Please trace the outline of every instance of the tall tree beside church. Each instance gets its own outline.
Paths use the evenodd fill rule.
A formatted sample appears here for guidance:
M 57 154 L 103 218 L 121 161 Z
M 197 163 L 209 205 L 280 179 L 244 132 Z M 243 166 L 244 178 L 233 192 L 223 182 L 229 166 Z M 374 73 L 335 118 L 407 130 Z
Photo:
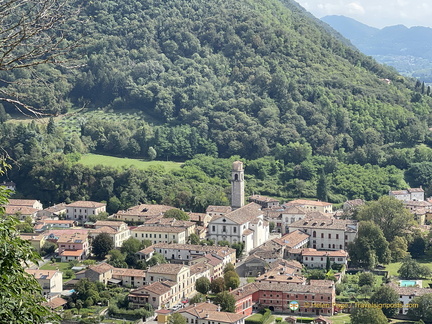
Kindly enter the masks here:
M 317 198 L 322 201 L 328 201 L 328 185 L 326 175 L 324 169 L 321 172 L 318 182 L 317 187 Z

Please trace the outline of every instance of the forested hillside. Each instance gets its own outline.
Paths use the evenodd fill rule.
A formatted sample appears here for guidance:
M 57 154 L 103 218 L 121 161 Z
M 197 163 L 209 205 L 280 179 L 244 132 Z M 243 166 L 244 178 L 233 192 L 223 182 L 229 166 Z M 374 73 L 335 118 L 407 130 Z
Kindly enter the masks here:
M 89 152 L 146 158 L 156 154 L 158 158 L 183 161 L 199 154 L 225 158 L 235 155 L 247 159 L 251 170 L 250 188 L 265 194 L 281 196 L 315 196 L 320 176 L 325 172 L 330 200 L 339 201 L 358 196 L 372 200 L 391 188 L 405 186 L 402 169 L 408 169 L 413 162 L 432 161 L 429 127 L 432 123 L 430 91 L 357 51 L 338 35 L 295 3 L 287 0 L 193 0 L 105 1 L 75 2 L 83 7 L 81 14 L 86 23 L 84 29 L 72 29 L 68 37 L 81 43 L 67 63 L 57 66 L 45 65 L 28 70 L 0 71 L 0 79 L 10 82 L 2 84 L 28 103 L 57 115 L 67 113 L 70 109 L 85 107 L 74 114 L 77 127 L 74 133 L 52 121 L 45 127 L 2 124 L 0 143 L 21 166 L 12 170 L 10 177 L 25 186 L 29 180 L 33 183 L 24 189 L 26 195 L 39 192 L 45 202 L 83 198 L 99 199 L 120 198 L 122 206 L 128 206 L 137 200 L 162 202 L 167 197 L 149 193 L 149 181 L 163 184 L 163 193 L 176 195 L 168 189 L 182 177 L 196 181 L 194 173 L 188 168 L 176 178 L 149 173 L 139 174 L 135 193 L 125 193 L 126 172 L 87 170 L 83 175 L 62 155 Z M 140 111 L 136 119 L 125 122 L 87 117 L 85 110 L 102 109 L 108 112 Z M 191 181 L 181 192 L 188 192 L 188 207 L 198 210 L 213 198 Z M 217 202 L 226 201 L 220 195 L 229 182 L 206 179 L 200 182 L 217 186 Z M 109 176 L 108 191 L 98 191 L 101 179 Z M 0 120 L 5 121 L 4 111 L 0 108 Z M 176 196 L 164 201 L 175 204 Z M 13 108 L 5 105 L 7 113 Z
M 315 153 L 329 155 L 339 151 L 351 152 L 367 144 L 382 145 L 399 142 L 403 145 L 410 145 L 424 141 L 431 111 L 431 100 L 415 92 L 414 85 L 371 59 L 348 47 L 324 30 L 321 23 L 290 1 L 267 0 L 213 1 L 148 1 L 125 0 L 121 1 L 94 1 L 84 4 L 84 16 L 88 20 L 80 48 L 73 68 L 40 67 L 38 72 L 52 82 L 55 92 L 36 83 L 20 84 L 20 92 L 27 93 L 31 104 L 49 109 L 54 112 L 64 112 L 71 106 L 86 103 L 86 107 L 118 110 L 137 108 L 158 123 L 178 127 L 186 132 L 191 126 L 198 137 L 216 144 L 218 156 L 238 155 L 255 158 L 269 154 L 276 144 L 285 145 L 291 142 L 309 143 Z M 18 71 L 13 75 L 2 75 L 2 79 L 31 78 L 32 74 Z M 389 84 L 382 79 L 390 79 Z

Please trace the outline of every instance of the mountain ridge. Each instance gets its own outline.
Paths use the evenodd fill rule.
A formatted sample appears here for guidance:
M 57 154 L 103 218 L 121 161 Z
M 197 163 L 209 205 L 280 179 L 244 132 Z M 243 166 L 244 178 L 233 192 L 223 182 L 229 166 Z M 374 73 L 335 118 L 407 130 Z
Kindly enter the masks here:
M 420 77 L 425 81 L 432 82 L 432 45 L 425 40 L 432 38 L 432 28 L 420 26 L 408 27 L 401 25 L 388 26 L 381 29 L 368 26 L 353 19 L 343 16 L 326 16 L 321 19 L 331 26 L 348 39 L 361 51 L 367 55 L 371 55 L 380 62 L 386 64 L 393 66 L 405 75 Z M 429 77 L 425 73 L 429 72 Z M 408 61 L 409 63 L 403 64 Z

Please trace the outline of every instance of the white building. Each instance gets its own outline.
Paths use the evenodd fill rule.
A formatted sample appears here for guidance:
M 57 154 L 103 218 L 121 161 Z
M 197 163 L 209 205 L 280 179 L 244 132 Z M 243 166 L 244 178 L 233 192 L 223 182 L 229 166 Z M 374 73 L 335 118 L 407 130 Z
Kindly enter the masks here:
M 32 199 L 9 199 L 9 202 L 7 206 L 13 206 L 30 207 L 38 210 L 42 210 L 43 208 L 42 204 L 40 201 Z
M 138 252 L 137 253 L 140 259 L 146 259 L 149 252 L 149 248 L 152 248 L 155 252 L 159 253 L 164 256 L 166 260 L 170 261 L 172 263 L 183 263 L 187 264 L 196 257 L 200 256 L 204 256 L 208 254 L 216 256 L 222 260 L 224 265 L 230 263 L 235 264 L 236 258 L 236 251 L 230 247 L 208 246 L 184 244 L 177 244 L 159 243 Z
M 208 229 L 208 238 L 216 242 L 223 241 L 227 241 L 231 244 L 242 242 L 244 245 L 244 250 L 247 252 L 262 244 L 269 239 L 269 225 L 267 221 L 264 221 L 263 211 L 261 210 L 261 206 L 255 203 L 250 203 L 246 205 L 222 216 L 216 216 L 210 221 Z
M 424 191 L 421 186 L 420 188 L 409 188 L 405 190 L 389 191 L 389 195 L 394 197 L 399 200 L 404 201 L 424 201 Z
M 358 225 L 356 221 L 352 220 L 347 220 L 324 218 L 316 219 L 308 217 L 293 223 L 289 225 L 289 232 L 299 230 L 310 235 L 310 246 L 315 249 L 322 250 L 346 250 L 349 242 L 352 242 L 356 238 L 358 230 Z
M 408 311 L 408 305 L 415 297 L 419 297 L 426 294 L 430 294 L 432 293 L 432 289 L 428 288 L 410 287 L 400 287 L 393 284 L 389 284 L 399 295 L 399 302 L 403 304 L 402 308 L 399 308 L 399 314 L 401 314 L 406 315 Z
M 93 215 L 97 215 L 103 212 L 106 212 L 106 204 L 92 201 L 77 201 L 67 205 L 66 208 L 66 214 L 67 218 L 82 223 L 89 221 L 89 216 Z
M 318 251 L 315 249 L 306 248 L 308 249 L 303 249 L 302 254 L 301 252 L 302 258 L 302 263 L 309 268 L 326 268 L 327 262 L 327 258 L 329 259 L 330 265 L 337 264 L 341 264 L 347 266 L 348 254 L 345 250 L 333 251 Z
M 321 201 L 317 201 L 301 199 L 297 199 L 286 203 L 283 205 L 287 207 L 292 206 L 296 206 L 300 207 L 306 211 L 319 211 L 325 213 L 330 213 L 333 211 L 333 207 L 331 203 Z
M 94 225 L 95 229 L 89 230 L 89 235 L 94 239 L 98 235 L 102 233 L 106 233 L 110 236 L 113 241 L 116 248 L 121 247 L 124 241 L 128 239 L 131 235 L 129 228 L 126 223 L 117 221 L 97 221 Z
M 26 269 L 25 271 L 30 274 L 34 276 L 42 288 L 43 295 L 47 298 L 54 295 L 60 294 L 63 290 L 62 272 L 55 270 L 40 270 Z

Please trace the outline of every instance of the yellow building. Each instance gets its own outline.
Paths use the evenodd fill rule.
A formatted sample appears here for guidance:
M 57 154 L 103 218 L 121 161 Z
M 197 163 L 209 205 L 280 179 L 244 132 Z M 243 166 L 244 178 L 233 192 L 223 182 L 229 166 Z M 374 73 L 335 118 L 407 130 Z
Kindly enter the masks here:
M 30 234 L 20 234 L 20 238 L 24 240 L 29 241 L 34 249 L 39 253 L 40 253 L 42 248 L 46 241 L 45 236 L 41 234 L 40 235 Z

